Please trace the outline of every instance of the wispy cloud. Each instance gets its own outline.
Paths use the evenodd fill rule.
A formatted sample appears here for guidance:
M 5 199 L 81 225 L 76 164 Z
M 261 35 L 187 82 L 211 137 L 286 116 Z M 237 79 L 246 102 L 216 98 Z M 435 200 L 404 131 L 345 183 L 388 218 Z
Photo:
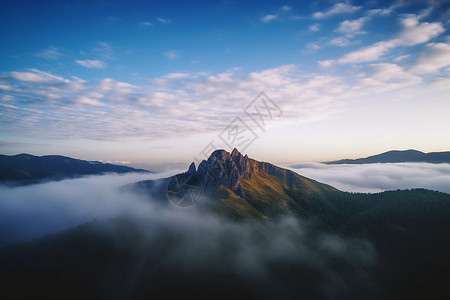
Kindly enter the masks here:
M 113 140 L 140 138 L 144 137 L 152 139 L 173 136 L 175 133 L 178 137 L 221 131 L 259 92 L 264 91 L 273 98 L 283 111 L 283 122 L 310 122 L 332 117 L 344 108 L 347 100 L 357 97 L 371 97 L 384 92 L 409 87 L 422 91 L 436 87 L 442 88 L 443 83 L 436 82 L 434 86 L 425 86 L 421 77 L 410 72 L 395 64 L 380 63 L 366 66 L 349 79 L 342 76 L 310 74 L 304 74 L 294 65 L 285 65 L 275 68 L 244 74 L 238 70 L 212 74 L 208 73 L 170 73 L 161 77 L 150 79 L 144 85 L 135 85 L 109 78 L 93 81 L 89 81 L 77 78 L 65 78 L 35 69 L 24 72 L 12 72 L 0 74 L 0 86 L 3 96 L 9 96 L 0 100 L 0 120 L 4 134 L 18 132 L 50 138 L 84 138 L 94 140 Z M 331 66 L 325 60 L 321 66 Z
M 91 60 L 88 59 L 84 60 L 75 60 L 75 64 L 76 63 L 81 66 L 88 68 L 101 69 L 106 67 L 107 66 L 106 63 L 100 60 Z
M 139 26 L 144 27 L 152 27 L 153 25 L 151 22 L 147 21 L 142 21 L 138 23 Z
M 64 56 L 64 53 L 59 49 L 55 47 L 51 46 L 50 47 L 42 51 L 35 54 L 37 56 L 41 58 L 52 60 L 56 60 Z
M 313 14 L 313 18 L 318 19 L 326 18 L 334 15 L 354 12 L 360 9 L 362 7 L 360 6 L 354 6 L 350 4 L 346 3 L 336 3 L 336 4 L 327 10 L 326 10 L 322 12 L 316 12 Z
M 179 56 L 179 52 L 176 50 L 170 50 L 168 51 L 163 53 L 168 59 L 173 60 L 178 58 Z
M 278 15 L 274 14 L 268 14 L 264 16 L 261 19 L 262 22 L 267 23 L 277 19 L 278 17 Z
M 309 30 L 313 32 L 317 32 L 320 31 L 320 24 L 316 23 L 314 24 L 313 24 L 309 26 Z
M 168 24 L 171 23 L 171 20 L 164 18 L 158 17 L 157 19 L 160 23 L 164 24 Z
M 112 47 L 110 43 L 101 41 L 99 41 L 98 43 L 97 41 L 97 46 L 92 49 L 92 54 L 93 56 L 102 60 L 110 60 L 114 59 L 114 52 Z
M 357 63 L 374 61 L 379 59 L 389 51 L 394 48 L 402 46 L 412 46 L 424 43 L 437 36 L 443 32 L 444 30 L 443 26 L 439 23 L 419 22 L 419 17 L 412 15 L 406 17 L 401 19 L 401 23 L 403 27 L 402 31 L 395 38 L 385 41 L 381 41 L 374 44 L 352 52 L 346 54 L 337 60 L 336 62 L 341 64 L 352 63 Z

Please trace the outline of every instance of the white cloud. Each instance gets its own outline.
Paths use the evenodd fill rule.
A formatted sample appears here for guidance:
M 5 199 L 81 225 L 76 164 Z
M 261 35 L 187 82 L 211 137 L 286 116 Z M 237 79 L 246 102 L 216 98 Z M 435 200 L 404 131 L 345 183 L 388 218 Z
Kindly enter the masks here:
M 313 18 L 317 19 L 326 18 L 334 15 L 354 12 L 360 9 L 362 7 L 360 6 L 352 6 L 351 4 L 345 3 L 336 3 L 334 6 L 327 10 L 323 12 L 316 12 L 313 14 Z
M 163 24 L 167 24 L 171 23 L 171 20 L 164 18 L 158 17 L 160 18 L 157 18 L 158 21 Z
M 450 193 L 450 187 L 448 183 L 450 180 L 450 164 L 407 163 L 366 164 L 360 165 L 328 165 L 317 163 L 306 163 L 289 167 L 293 170 L 304 176 L 329 184 L 337 188 L 345 191 L 360 192 L 378 192 L 388 190 L 418 188 L 425 188 Z
M 267 23 L 272 21 L 278 18 L 278 15 L 272 14 L 268 14 L 263 17 L 261 19 L 262 22 Z
M 168 59 L 173 60 L 179 57 L 179 55 L 178 51 L 174 50 L 171 50 L 163 53 Z
M 416 85 L 422 82 L 421 78 L 413 74 L 406 72 L 399 66 L 395 64 L 387 63 L 381 63 L 377 64 L 373 64 L 369 65 L 370 70 L 366 76 L 366 77 L 356 80 L 352 90 L 362 90 L 369 94 L 371 92 L 378 93 L 384 92 L 395 89 L 404 88 L 410 86 Z
M 333 65 L 335 61 L 333 60 L 326 60 L 322 61 L 319 61 L 318 63 L 321 67 L 325 67 L 325 68 L 329 67 Z
M 403 55 L 396 57 L 394 60 L 394 62 L 399 62 L 408 58 L 409 57 L 411 56 L 409 55 Z
M 330 40 L 329 44 L 335 46 L 342 47 L 346 47 L 352 44 L 352 43 L 349 38 L 345 37 L 338 37 L 331 40 Z
M 446 43 L 432 43 L 425 45 L 424 49 L 422 54 L 415 64 L 411 69 L 412 72 L 420 74 L 427 74 L 438 73 L 441 69 L 445 67 L 450 66 L 450 41 Z
M 281 10 L 284 11 L 290 11 L 291 9 L 291 7 L 287 5 L 285 5 L 281 7 Z
M 379 42 L 370 46 L 348 53 L 336 61 L 341 64 L 350 63 L 356 63 L 372 61 L 376 60 L 386 53 L 391 47 L 391 44 L 386 42 Z
M 56 60 L 60 58 L 65 55 L 64 54 L 58 48 L 51 46 L 50 47 L 42 51 L 35 54 L 37 56 L 46 59 L 52 60 Z
M 313 43 L 309 43 L 306 45 L 306 49 L 302 52 L 309 54 L 307 53 L 312 53 L 320 49 L 322 49 L 320 48 L 322 47 L 317 44 Z
M 320 29 L 320 24 L 316 23 L 314 24 L 312 24 L 309 28 L 310 31 L 314 32 L 318 32 Z
M 67 82 L 66 80 L 61 77 L 53 75 L 49 73 L 35 69 L 30 69 L 29 72 L 11 72 L 12 79 L 13 78 L 22 81 L 38 83 L 60 82 Z
M 419 44 L 424 43 L 437 36 L 445 30 L 440 23 L 427 23 L 429 22 L 418 23 L 418 16 L 409 16 L 401 20 L 403 28 L 399 35 L 397 37 L 390 40 L 378 42 L 372 45 L 346 54 L 336 61 L 341 64 L 350 63 L 356 63 L 374 61 L 379 59 L 391 49 L 402 46 L 413 46 Z
M 150 22 L 148 21 L 141 21 L 143 22 L 139 22 L 138 25 L 142 27 L 150 27 L 154 25 Z
M 74 62 L 81 66 L 88 68 L 92 68 L 99 69 L 105 68 L 107 66 L 106 63 L 100 60 L 91 60 L 88 59 L 84 60 L 77 60 Z
M 360 30 L 364 24 L 364 22 L 368 19 L 365 17 L 363 17 L 358 19 L 350 21 L 351 20 L 346 20 L 341 22 L 337 30 L 338 32 L 349 35 L 354 35 L 359 33 L 363 33 Z

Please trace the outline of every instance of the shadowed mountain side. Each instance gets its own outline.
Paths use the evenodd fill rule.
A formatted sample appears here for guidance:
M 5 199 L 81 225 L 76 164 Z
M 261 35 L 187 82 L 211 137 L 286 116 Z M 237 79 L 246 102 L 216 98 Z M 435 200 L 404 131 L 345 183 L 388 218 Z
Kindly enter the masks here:
M 444 152 L 435 152 L 425 153 L 415 150 L 404 150 L 406 151 L 393 150 L 380 154 L 364 158 L 354 159 L 344 159 L 336 161 L 324 162 L 326 164 L 359 164 L 382 163 L 391 163 L 414 162 L 439 163 L 450 163 L 450 151 Z
M 150 171 L 119 165 L 97 162 L 93 162 L 76 159 L 68 157 L 55 155 L 41 156 L 40 157 L 27 154 L 13 155 L 15 156 L 0 155 L 0 182 L 19 185 L 36 183 L 43 180 L 60 180 L 68 178 L 73 178 L 86 175 L 97 175 L 105 173 L 129 173 L 133 172 L 146 173 Z

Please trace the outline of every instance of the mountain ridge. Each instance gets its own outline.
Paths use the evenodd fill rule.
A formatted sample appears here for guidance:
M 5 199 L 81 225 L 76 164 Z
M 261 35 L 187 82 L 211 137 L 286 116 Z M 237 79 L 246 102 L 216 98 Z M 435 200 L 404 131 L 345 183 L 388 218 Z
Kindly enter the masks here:
M 87 161 L 59 155 L 54 155 L 36 156 L 23 153 L 15 155 L 0 155 L 0 182 L 15 185 L 20 185 L 33 184 L 45 180 L 60 180 L 70 178 L 74 178 L 87 175 L 97 175 L 105 173 L 118 173 L 120 174 L 133 172 L 146 173 L 151 171 L 124 166 L 94 161 Z
M 364 158 L 350 159 L 343 159 L 334 161 L 322 162 L 325 164 L 359 164 L 382 163 L 392 163 L 415 162 L 438 163 L 450 163 L 450 151 L 440 152 L 432 152 L 426 153 L 412 149 L 407 150 L 391 150 L 383 153 L 370 156 Z

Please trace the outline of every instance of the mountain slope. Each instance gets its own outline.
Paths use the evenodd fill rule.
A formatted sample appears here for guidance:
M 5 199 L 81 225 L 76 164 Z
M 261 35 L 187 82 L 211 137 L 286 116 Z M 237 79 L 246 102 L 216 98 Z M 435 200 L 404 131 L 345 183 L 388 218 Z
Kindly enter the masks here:
M 336 161 L 326 162 L 324 164 L 359 164 L 382 163 L 391 163 L 414 162 L 441 163 L 450 163 L 450 151 L 444 152 L 435 152 L 425 153 L 415 150 L 407 150 L 401 151 L 397 150 L 393 150 L 380 154 L 364 158 L 354 159 L 344 159 Z
M 13 155 L 15 156 L 0 155 L 0 182 L 8 182 L 18 184 L 36 183 L 42 180 L 58 180 L 86 175 L 95 175 L 105 173 L 110 173 L 148 172 L 149 171 L 129 167 L 98 162 L 90 162 L 57 155 L 40 156 L 35 156 L 27 154 Z
M 320 202 L 315 200 L 324 198 L 326 193 L 338 190 L 330 186 L 299 175 L 289 170 L 277 167 L 269 163 L 257 161 L 242 155 L 235 149 L 230 153 L 223 150 L 215 150 L 208 159 L 201 162 L 197 170 L 192 163 L 187 172 L 165 179 L 157 181 L 146 181 L 138 183 L 135 187 L 142 191 L 150 193 L 153 197 L 169 201 L 178 206 L 191 206 L 195 200 L 190 195 L 192 189 L 201 192 L 203 201 L 199 202 L 201 206 L 218 211 L 224 214 L 239 219 L 249 217 L 265 218 L 281 214 L 292 213 L 298 215 L 304 215 L 313 212 L 317 213 L 326 210 L 326 202 Z M 163 192 L 165 186 L 169 194 Z M 159 186 L 159 190 L 155 191 L 155 186 Z

